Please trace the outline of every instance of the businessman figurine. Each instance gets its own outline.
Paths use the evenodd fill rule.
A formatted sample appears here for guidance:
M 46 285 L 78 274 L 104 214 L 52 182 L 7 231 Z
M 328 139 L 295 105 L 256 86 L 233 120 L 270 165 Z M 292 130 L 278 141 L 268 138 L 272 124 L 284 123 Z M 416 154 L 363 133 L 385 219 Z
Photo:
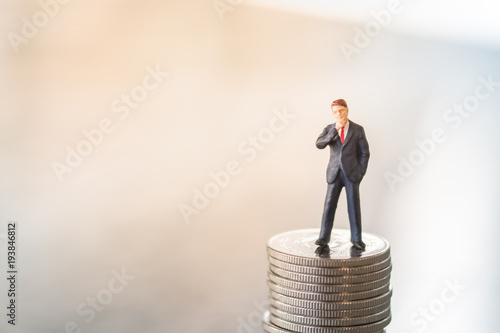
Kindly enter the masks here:
M 319 136 L 316 142 L 317 149 L 323 149 L 328 146 L 330 147 L 330 157 L 326 174 L 328 183 L 320 234 L 316 244 L 323 248 L 329 243 L 333 226 L 335 212 L 342 188 L 345 187 L 347 199 L 351 236 L 353 247 L 361 251 L 365 249 L 365 245 L 362 240 L 361 213 L 360 206 L 359 185 L 366 172 L 370 154 L 368 144 L 363 127 L 349 120 L 348 115 L 349 110 L 346 101 L 341 98 L 332 102 L 331 107 L 336 123 L 328 125 Z

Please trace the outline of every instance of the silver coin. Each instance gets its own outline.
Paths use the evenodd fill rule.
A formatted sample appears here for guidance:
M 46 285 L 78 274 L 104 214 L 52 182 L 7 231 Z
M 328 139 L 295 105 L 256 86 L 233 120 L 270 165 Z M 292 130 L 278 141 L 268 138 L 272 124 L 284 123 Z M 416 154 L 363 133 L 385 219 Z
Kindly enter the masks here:
M 350 284 L 317 284 L 307 283 L 295 281 L 281 277 L 271 272 L 268 272 L 268 279 L 274 283 L 286 288 L 290 289 L 313 292 L 324 293 L 353 293 L 367 291 L 379 288 L 386 284 L 390 282 L 390 276 L 387 276 L 381 279 L 364 283 Z
M 307 326 L 334 327 L 341 327 L 356 326 L 368 324 L 380 321 L 390 315 L 390 307 L 387 308 L 380 312 L 366 316 L 356 317 L 348 318 L 350 317 L 342 318 L 320 318 L 304 316 L 288 313 L 280 310 L 274 307 L 270 307 L 270 311 L 273 316 L 284 320 L 289 322 Z
M 347 276 L 324 276 L 298 273 L 285 270 L 272 265 L 269 266 L 270 271 L 279 276 L 295 281 L 314 284 L 353 284 L 370 282 L 384 278 L 390 275 L 392 269 L 391 265 L 382 270 L 366 274 Z
M 336 311 L 330 311 L 309 309 L 290 305 L 284 303 L 276 300 L 273 298 L 269 299 L 271 305 L 281 311 L 302 316 L 318 318 L 348 318 L 366 316 L 375 314 L 385 310 L 390 307 L 390 300 L 373 307 L 357 309 Z
M 379 321 L 363 325 L 342 327 L 336 327 L 332 326 L 324 327 L 305 325 L 289 322 L 291 321 L 284 320 L 271 314 L 270 314 L 269 318 L 270 322 L 276 326 L 293 332 L 306 333 L 345 333 L 349 332 L 362 333 L 370 333 L 380 331 L 387 327 L 391 320 L 391 316 L 390 315 L 383 319 Z
M 336 268 L 318 267 L 303 266 L 291 264 L 274 258 L 272 257 L 268 257 L 270 264 L 282 269 L 293 272 L 304 274 L 319 275 L 332 276 L 336 276 L 357 275 L 366 274 L 374 272 L 379 271 L 387 267 L 391 264 L 391 259 L 390 257 L 378 263 L 370 265 L 354 267 L 340 267 Z
M 290 331 L 276 326 L 270 322 L 270 312 L 266 311 L 263 316 L 262 320 L 262 324 L 265 332 L 268 333 L 295 333 Z M 371 333 L 386 333 L 385 329 L 380 331 L 370 331 L 368 332 Z M 351 330 L 349 331 L 345 331 L 341 333 L 356 333 L 356 331 L 355 330 Z
M 308 309 L 327 311 L 341 311 L 374 307 L 385 303 L 391 299 L 392 294 L 392 290 L 389 291 L 379 296 L 367 299 L 352 301 L 327 302 L 321 301 L 313 301 L 295 298 L 279 294 L 273 291 L 268 292 L 271 298 L 288 305 Z
M 283 287 L 272 282 L 268 280 L 269 289 L 274 292 L 279 293 L 286 296 L 297 298 L 305 300 L 320 301 L 328 302 L 341 301 L 352 301 L 366 299 L 375 297 L 383 294 L 389 291 L 390 287 L 390 283 L 388 283 L 379 288 L 374 289 L 362 292 L 348 293 L 326 293 L 310 292 L 291 289 Z
M 333 229 L 331 236 L 331 240 L 329 244 L 330 250 L 328 254 L 328 258 L 318 257 L 315 252 L 317 246 L 314 244 L 319 234 L 319 229 L 306 229 L 282 233 L 272 237 L 268 242 L 268 254 L 273 258 L 293 264 L 297 265 L 317 267 L 354 267 L 370 265 L 381 262 L 390 256 L 390 248 L 388 242 L 380 236 L 367 233 L 362 233 L 362 238 L 366 245 L 366 249 L 362 252 L 354 249 L 350 241 L 350 231 L 341 229 Z

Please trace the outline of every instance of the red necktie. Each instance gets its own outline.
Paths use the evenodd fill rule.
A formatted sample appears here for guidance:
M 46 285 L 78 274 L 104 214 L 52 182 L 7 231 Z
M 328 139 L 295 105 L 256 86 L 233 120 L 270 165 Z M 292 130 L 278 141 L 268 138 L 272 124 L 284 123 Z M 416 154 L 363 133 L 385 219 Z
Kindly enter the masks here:
M 342 126 L 341 129 L 341 141 L 343 144 L 345 139 L 344 134 L 344 126 Z

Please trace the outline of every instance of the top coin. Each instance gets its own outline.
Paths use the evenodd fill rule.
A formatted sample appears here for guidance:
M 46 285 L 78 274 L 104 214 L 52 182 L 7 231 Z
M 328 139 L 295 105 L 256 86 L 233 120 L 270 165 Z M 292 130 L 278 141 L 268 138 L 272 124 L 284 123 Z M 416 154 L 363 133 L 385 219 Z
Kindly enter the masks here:
M 329 244 L 329 251 L 324 251 L 319 255 L 315 253 L 318 246 L 314 243 L 318 239 L 319 229 L 305 229 L 299 230 L 291 231 L 275 235 L 268 241 L 268 254 L 272 257 L 290 263 L 298 265 L 317 267 L 354 267 L 374 264 L 384 260 L 390 256 L 390 247 L 388 242 L 383 238 L 374 234 L 362 233 L 362 238 L 366 246 L 365 251 L 360 251 L 353 247 L 350 241 L 350 231 L 342 229 L 334 229 L 331 234 L 331 240 Z

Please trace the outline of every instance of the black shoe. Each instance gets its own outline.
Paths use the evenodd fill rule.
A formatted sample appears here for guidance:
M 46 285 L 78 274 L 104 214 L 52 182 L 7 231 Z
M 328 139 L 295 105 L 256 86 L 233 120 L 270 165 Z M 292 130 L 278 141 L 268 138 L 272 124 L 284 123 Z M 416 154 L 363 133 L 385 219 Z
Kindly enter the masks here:
M 320 246 L 324 246 L 328 244 L 328 241 L 324 240 L 326 239 L 320 238 L 315 242 L 315 244 Z
M 365 250 L 366 246 L 364 242 L 362 241 L 358 241 L 360 242 L 352 242 L 353 246 L 354 247 L 359 250 Z
M 315 251 L 316 255 L 322 258 L 330 258 L 330 248 L 328 245 L 324 245 L 322 246 L 318 246 L 318 247 Z

